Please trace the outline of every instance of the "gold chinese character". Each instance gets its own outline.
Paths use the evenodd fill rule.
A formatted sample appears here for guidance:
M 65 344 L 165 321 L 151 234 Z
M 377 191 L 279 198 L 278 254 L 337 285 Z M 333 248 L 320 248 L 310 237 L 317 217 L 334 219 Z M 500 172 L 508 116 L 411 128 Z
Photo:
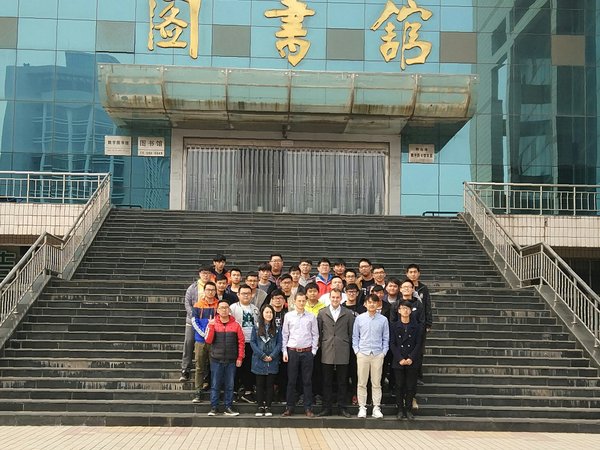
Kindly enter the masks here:
M 281 0 L 281 3 L 288 9 L 276 10 L 269 10 L 265 12 L 265 16 L 269 18 L 281 18 L 282 23 L 280 31 L 276 32 L 275 36 L 280 39 L 276 43 L 276 47 L 281 57 L 285 58 L 285 53 L 284 48 L 287 48 L 289 53 L 287 59 L 294 67 L 305 57 L 311 45 L 309 41 L 301 38 L 307 36 L 307 30 L 302 28 L 302 23 L 305 17 L 314 15 L 316 11 L 308 9 L 306 4 L 297 0 Z
M 406 21 L 403 25 L 403 29 L 401 45 L 401 67 L 403 71 L 407 65 L 426 63 L 425 62 L 431 51 L 432 43 L 419 40 L 419 31 L 422 25 L 417 22 L 410 22 Z M 379 27 L 393 15 L 396 15 L 396 19 L 399 23 L 405 21 L 410 15 L 418 13 L 425 22 L 432 17 L 432 12 L 426 9 L 418 7 L 415 0 L 407 0 L 407 6 L 397 7 L 391 0 L 387 0 L 384 10 L 380 16 L 371 27 L 371 31 L 376 31 Z M 397 35 L 395 32 L 395 25 L 389 21 L 384 29 L 387 33 L 380 39 L 384 42 L 380 47 L 380 51 L 385 61 L 388 62 L 397 56 L 398 50 L 401 44 L 393 40 Z M 418 55 L 412 58 L 407 58 L 404 51 L 413 49 L 417 47 L 420 51 Z
M 175 0 L 162 0 L 169 4 L 157 15 L 162 19 L 162 23 L 155 24 L 154 19 L 157 2 L 156 0 L 149 0 L 150 18 L 150 29 L 148 39 L 148 50 L 154 50 L 154 30 L 158 30 L 162 39 L 155 44 L 162 48 L 183 48 L 187 47 L 188 43 L 179 39 L 184 29 L 190 26 L 190 40 L 189 53 L 192 58 L 197 59 L 198 51 L 199 14 L 202 0 L 181 0 L 189 4 L 190 19 L 189 23 L 177 17 L 180 11 L 175 5 Z

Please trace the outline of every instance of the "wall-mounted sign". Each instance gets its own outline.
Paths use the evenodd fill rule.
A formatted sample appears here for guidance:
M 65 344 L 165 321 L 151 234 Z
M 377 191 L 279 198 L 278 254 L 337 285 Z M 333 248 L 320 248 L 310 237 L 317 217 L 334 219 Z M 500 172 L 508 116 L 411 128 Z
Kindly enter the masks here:
M 105 136 L 105 155 L 114 156 L 131 156 L 131 136 Z
M 164 157 L 165 153 L 165 141 L 163 137 L 138 137 L 138 156 L 155 157 Z
M 432 42 L 421 39 L 420 35 L 421 27 L 433 16 L 433 12 L 419 5 L 420 0 L 394 0 L 387 0 L 378 18 L 370 27 L 371 31 L 380 33 L 381 42 L 379 49 L 384 61 L 389 62 L 400 56 L 400 69 L 404 71 L 408 65 L 424 64 L 431 52 Z M 149 14 L 149 25 L 147 47 L 152 52 L 156 47 L 181 50 L 185 48 L 192 59 L 198 59 L 200 23 L 199 17 L 203 0 L 148 0 Z M 307 54 L 311 45 L 310 36 L 310 21 L 304 22 L 307 17 L 316 16 L 317 12 L 311 9 L 307 3 L 299 0 L 278 0 L 284 6 L 264 11 L 264 16 L 271 19 L 279 19 L 281 23 L 280 28 L 275 33 L 275 48 L 281 58 L 286 58 L 292 66 L 296 66 Z M 343 3 L 331 5 L 329 15 L 344 16 Z M 214 8 L 227 8 L 231 6 L 214 2 Z M 234 41 L 238 38 L 232 35 L 230 40 Z
M 409 154 L 408 163 L 434 163 L 434 144 L 409 144 Z

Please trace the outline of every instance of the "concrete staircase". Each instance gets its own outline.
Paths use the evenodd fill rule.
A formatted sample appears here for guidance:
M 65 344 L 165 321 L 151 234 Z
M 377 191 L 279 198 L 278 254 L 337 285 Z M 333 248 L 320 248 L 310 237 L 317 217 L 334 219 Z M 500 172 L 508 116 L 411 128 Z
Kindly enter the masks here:
M 600 431 L 600 394 L 598 373 L 568 332 L 533 290 L 511 291 L 461 220 L 446 218 L 318 216 L 113 210 L 71 281 L 53 280 L 2 352 L 0 360 L 0 424 L 41 424 L 233 426 L 231 420 L 241 426 L 301 426 L 495 430 Z M 208 263 L 216 252 L 222 252 L 246 273 L 268 258 L 272 250 L 283 253 L 286 267 L 304 257 L 342 257 L 353 267 L 363 255 L 385 265 L 388 275 L 401 276 L 407 263 L 418 262 L 423 266 L 423 280 L 432 289 L 435 325 L 429 336 L 425 370 L 425 386 L 418 388 L 419 414 L 415 422 L 396 422 L 392 397 L 386 395 L 385 420 L 357 419 L 254 418 L 255 405 L 237 404 L 243 415 L 233 419 L 207 417 L 208 403 L 192 404 L 193 385 L 178 382 L 184 324 L 183 293 L 196 276 L 199 264 Z M 283 411 L 283 405 L 277 405 L 275 412 Z

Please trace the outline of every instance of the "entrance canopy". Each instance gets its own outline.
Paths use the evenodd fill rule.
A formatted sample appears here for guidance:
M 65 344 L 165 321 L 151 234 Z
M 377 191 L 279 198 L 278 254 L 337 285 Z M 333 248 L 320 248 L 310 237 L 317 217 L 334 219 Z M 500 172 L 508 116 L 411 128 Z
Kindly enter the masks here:
M 189 67 L 110 64 L 99 64 L 99 89 L 102 105 L 114 121 L 120 126 L 131 128 L 135 127 L 188 128 L 210 130 L 239 130 L 293 132 L 354 133 L 385 135 L 398 135 L 407 126 L 431 128 L 438 126 L 457 131 L 473 116 L 476 106 L 476 75 L 362 73 Z

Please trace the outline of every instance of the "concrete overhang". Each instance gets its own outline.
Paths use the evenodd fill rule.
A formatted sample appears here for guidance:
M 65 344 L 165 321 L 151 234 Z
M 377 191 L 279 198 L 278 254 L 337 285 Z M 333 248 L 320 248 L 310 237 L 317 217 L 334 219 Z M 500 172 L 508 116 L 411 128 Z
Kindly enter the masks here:
M 362 73 L 245 69 L 109 64 L 98 64 L 100 100 L 104 108 L 117 125 L 127 128 L 179 128 L 209 130 L 237 130 L 299 132 L 352 133 L 384 135 L 399 135 L 405 127 L 429 129 L 442 126 L 453 135 L 475 114 L 476 96 L 477 75 Z

